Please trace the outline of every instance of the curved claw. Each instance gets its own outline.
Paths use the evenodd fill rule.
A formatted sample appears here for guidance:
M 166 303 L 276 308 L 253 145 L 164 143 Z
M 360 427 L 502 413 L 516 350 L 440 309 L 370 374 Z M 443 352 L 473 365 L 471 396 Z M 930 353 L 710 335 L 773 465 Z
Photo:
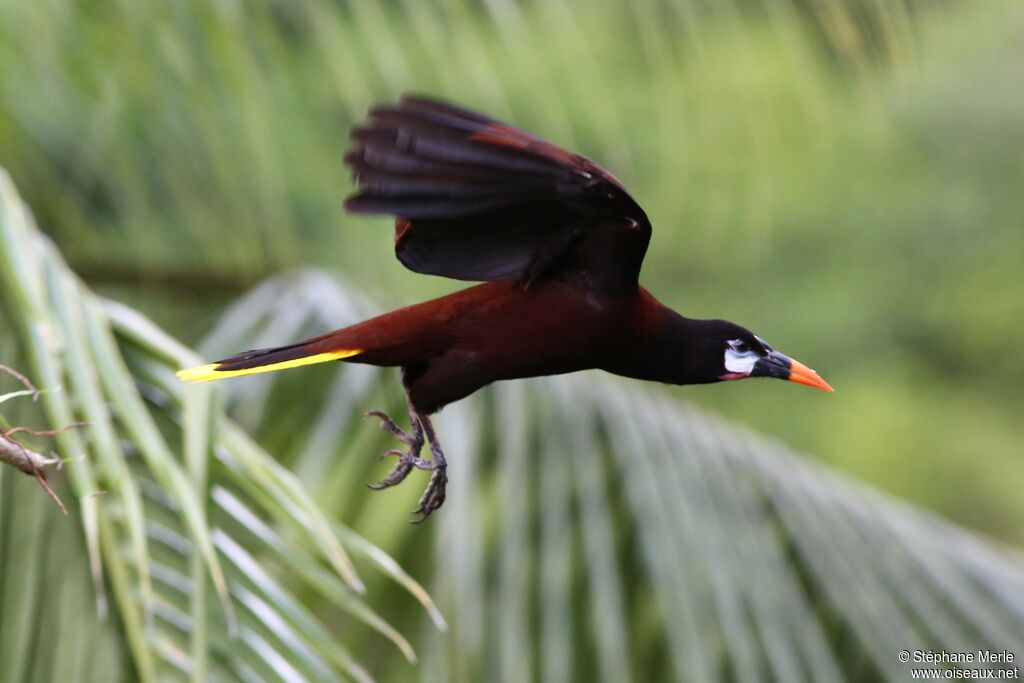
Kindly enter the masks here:
M 418 518 L 410 520 L 411 524 L 417 525 L 423 523 L 436 510 L 442 506 L 446 498 L 446 485 L 448 480 L 445 467 L 438 467 L 434 472 L 426 489 L 418 502 L 419 506 L 413 513 Z
M 379 482 L 372 484 L 367 484 L 368 488 L 375 491 L 379 491 L 396 485 L 400 483 L 404 480 L 404 476 L 392 481 L 387 477 Z
M 411 450 L 418 451 L 422 444 L 422 437 L 414 424 L 413 434 L 409 434 L 399 427 L 397 423 L 385 413 L 379 410 L 372 410 L 364 413 L 362 418 L 375 417 L 380 420 L 380 428 L 390 433 L 410 447 Z
M 406 478 L 413 468 L 412 464 L 402 458 L 394 467 L 381 481 L 376 484 L 367 484 L 373 490 L 381 490 L 399 484 Z M 402 456 L 407 455 L 399 451 Z
M 375 417 L 379 419 L 385 424 L 397 425 L 387 414 L 380 410 L 371 410 L 363 413 L 362 417 L 363 419 L 371 417 Z

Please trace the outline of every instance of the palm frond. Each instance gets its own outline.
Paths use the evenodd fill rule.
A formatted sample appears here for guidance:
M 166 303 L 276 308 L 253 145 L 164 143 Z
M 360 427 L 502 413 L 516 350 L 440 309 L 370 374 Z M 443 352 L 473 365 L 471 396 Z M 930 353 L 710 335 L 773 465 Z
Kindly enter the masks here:
M 116 612 L 117 622 L 82 637 L 86 642 L 104 635 L 106 649 L 128 647 L 121 666 L 141 680 L 156 680 L 173 670 L 197 680 L 262 671 L 272 678 L 289 669 L 306 679 L 370 681 L 373 677 L 323 620 L 359 621 L 393 642 L 405 660 L 416 659 L 409 642 L 364 601 L 364 586 L 349 555 L 382 575 L 392 577 L 444 625 L 426 592 L 373 545 L 349 531 L 339 534 L 296 479 L 223 414 L 215 393 L 178 382 L 173 371 L 199 358 L 132 309 L 98 299 L 70 272 L 52 245 L 39 233 L 5 173 L 0 172 L 0 266 L 7 317 L 18 334 L 17 351 L 41 387 L 58 389 L 40 394 L 41 416 L 50 424 L 87 423 L 81 434 L 68 430 L 55 437 L 78 514 L 65 527 L 79 526 L 82 536 L 51 560 L 90 567 L 67 578 L 68 587 L 84 597 L 91 591 L 77 582 L 90 575 L 97 608 L 87 609 L 77 623 L 106 620 L 108 609 Z M 45 601 L 47 568 L 23 561 L 17 574 L 1 574 L 5 591 L 15 591 L 0 611 L 4 632 L 25 634 L 18 639 L 2 639 L 13 652 L 4 659 L 4 680 L 21 680 L 36 669 L 26 660 L 40 644 L 24 642 L 29 636 L 56 637 L 31 624 L 56 624 L 53 605 L 41 613 L 31 609 L 34 601 Z M 0 520 L 7 558 L 50 547 L 49 535 L 37 527 L 60 525 L 34 503 L 28 521 L 6 503 L 32 495 L 4 474 L 4 514 Z M 324 604 L 315 609 L 298 597 L 308 593 L 318 595 Z M 67 538 L 69 531 L 63 527 L 56 537 Z

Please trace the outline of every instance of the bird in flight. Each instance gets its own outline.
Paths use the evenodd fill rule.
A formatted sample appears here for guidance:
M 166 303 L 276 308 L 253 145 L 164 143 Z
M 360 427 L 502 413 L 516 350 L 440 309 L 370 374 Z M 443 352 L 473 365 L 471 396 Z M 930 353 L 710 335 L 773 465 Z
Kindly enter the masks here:
M 646 214 L 613 175 L 589 159 L 486 116 L 433 99 L 405 95 L 397 104 L 370 108 L 366 122 L 350 131 L 354 146 L 343 159 L 353 172 L 358 191 L 344 202 L 349 212 L 394 215 L 396 257 L 414 272 L 482 283 L 455 293 L 407 307 L 291 345 L 247 351 L 214 363 L 178 372 L 183 381 L 209 381 L 336 360 L 400 368 L 411 423 L 408 432 L 382 411 L 370 411 L 405 447 L 387 451 L 398 459 L 392 470 L 373 489 L 399 485 L 415 468 L 432 474 L 415 512 L 421 522 L 444 503 L 447 462 L 429 415 L 495 381 L 600 369 L 622 376 L 679 385 L 772 376 L 832 392 L 832 388 L 810 368 L 777 351 L 744 327 L 724 320 L 689 319 L 665 306 L 637 282 L 652 230 Z M 420 457 L 425 444 L 432 457 Z

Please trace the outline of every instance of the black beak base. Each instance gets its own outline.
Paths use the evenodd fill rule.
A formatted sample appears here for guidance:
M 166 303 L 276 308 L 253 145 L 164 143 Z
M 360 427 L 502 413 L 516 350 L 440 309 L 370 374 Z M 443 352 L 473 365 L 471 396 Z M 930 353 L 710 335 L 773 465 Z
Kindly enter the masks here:
M 766 357 L 757 361 L 752 368 L 751 376 L 769 377 L 782 379 L 824 390 L 831 393 L 835 390 L 812 369 L 801 363 L 781 353 L 771 351 Z
M 754 365 L 751 372 L 751 377 L 769 377 L 789 380 L 791 372 L 791 359 L 780 353 L 773 351 L 764 358 L 757 361 Z

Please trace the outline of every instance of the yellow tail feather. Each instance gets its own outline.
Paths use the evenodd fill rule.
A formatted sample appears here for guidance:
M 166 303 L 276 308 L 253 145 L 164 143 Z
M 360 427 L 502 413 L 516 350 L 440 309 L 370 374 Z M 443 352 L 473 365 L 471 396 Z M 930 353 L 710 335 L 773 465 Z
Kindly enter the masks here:
M 175 374 L 182 380 L 189 382 L 205 382 L 241 376 L 275 371 L 347 358 L 362 353 L 362 349 L 356 350 L 342 350 L 314 355 L 255 367 L 237 370 L 217 370 L 223 364 L 215 363 L 179 371 Z

